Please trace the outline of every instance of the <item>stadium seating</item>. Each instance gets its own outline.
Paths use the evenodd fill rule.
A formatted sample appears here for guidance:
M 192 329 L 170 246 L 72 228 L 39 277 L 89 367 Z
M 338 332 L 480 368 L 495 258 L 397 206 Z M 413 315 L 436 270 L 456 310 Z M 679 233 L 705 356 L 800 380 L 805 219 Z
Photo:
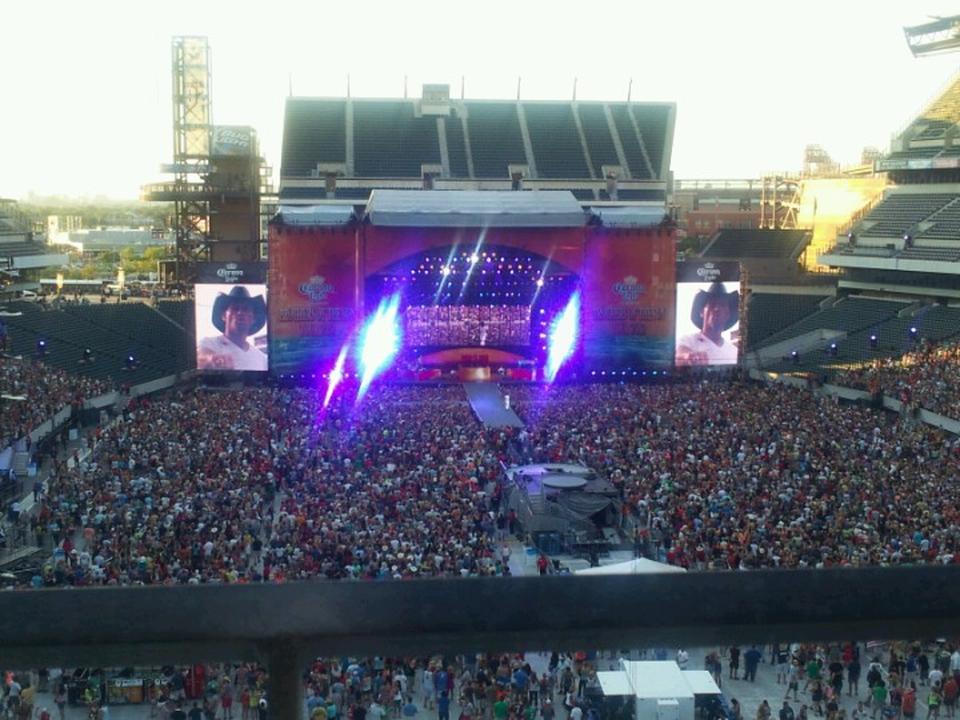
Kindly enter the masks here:
M 344 163 L 346 158 L 345 101 L 337 99 L 326 100 L 299 98 L 292 98 L 287 101 L 285 118 L 282 157 L 283 175 L 290 177 L 310 177 L 318 163 Z
M 921 233 L 918 237 L 922 239 L 940 239 L 960 241 L 960 201 L 955 201 L 927 219 L 935 224 Z
M 663 163 L 670 110 L 669 106 L 654 104 L 631 104 L 629 108 L 637 122 L 648 154 L 655 178 L 663 177 L 666 169 L 662 167 Z
M 467 121 L 476 178 L 509 179 L 508 166 L 512 164 L 527 164 L 516 102 L 465 102 L 467 113 Z
M 820 302 L 824 300 L 824 296 L 808 295 L 766 294 L 751 293 L 748 302 L 749 324 L 747 346 L 751 349 L 758 346 L 779 330 L 795 323 L 817 310 Z
M 354 151 L 356 175 L 366 177 L 420 177 L 422 164 L 441 164 L 439 141 L 435 116 L 415 117 L 413 103 L 406 101 L 383 101 L 366 100 L 354 102 Z
M 52 309 L 6 318 L 10 331 L 10 348 L 13 353 L 31 357 L 36 353 L 37 342 L 43 338 L 47 344 L 45 361 L 55 367 L 100 379 L 110 379 L 123 383 L 133 384 L 177 373 L 194 366 L 192 343 L 186 335 L 158 313 L 142 303 L 127 303 L 120 305 L 68 305 L 59 310 Z M 96 361 L 88 365 L 78 365 L 85 348 L 91 348 Z M 124 370 L 127 355 L 133 355 L 139 365 L 134 371 Z
M 571 103 L 524 103 L 523 107 L 538 174 L 541 178 L 585 178 L 591 176 L 585 160 L 582 143 L 576 126 Z
M 195 335 L 195 305 L 193 300 L 159 300 L 157 307 L 159 311 L 184 329 L 191 337 Z
M 933 305 L 918 312 L 913 319 L 913 325 L 917 327 L 922 338 L 937 342 L 960 335 L 960 307 L 953 306 Z
M 885 237 L 900 237 L 912 229 L 916 225 L 940 210 L 959 196 L 954 194 L 938 193 L 892 193 L 872 209 L 864 219 L 863 223 L 874 223 L 870 226 L 862 225 L 861 233 L 866 236 Z
M 456 178 L 469 178 L 469 172 L 466 145 L 461 118 L 451 116 L 445 119 L 445 128 L 448 152 L 450 175 Z
M 869 327 L 877 325 L 894 316 L 905 307 L 904 303 L 855 296 L 840 300 L 827 309 L 819 311 L 767 337 L 757 347 L 766 347 L 820 329 L 836 330 L 850 334 Z
M 809 234 L 806 230 L 730 229 L 720 231 L 703 252 L 701 257 L 746 258 L 788 258 L 798 254 L 802 249 L 802 245 Z
M 901 259 L 922 260 L 945 262 L 952 262 L 960 260 L 960 248 L 919 247 L 906 248 L 898 253 L 897 257 Z
M 610 110 L 633 178 L 642 179 L 653 179 L 644 158 L 626 103 L 610 103 Z
M 603 178 L 602 166 L 621 165 L 610 131 L 602 104 L 577 104 L 575 110 L 578 114 L 590 154 L 594 173 L 597 178 Z

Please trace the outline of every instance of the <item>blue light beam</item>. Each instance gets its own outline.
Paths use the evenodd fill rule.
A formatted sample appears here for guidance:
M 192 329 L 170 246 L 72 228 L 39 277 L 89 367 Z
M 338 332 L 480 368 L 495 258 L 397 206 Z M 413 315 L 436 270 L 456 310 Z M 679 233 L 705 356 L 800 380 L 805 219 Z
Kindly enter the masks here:
M 323 403 L 323 409 L 327 408 L 331 400 L 336 389 L 343 379 L 343 372 L 349 349 L 349 343 L 347 343 L 341 348 L 335 364 L 329 375 L 328 385 L 325 397 Z
M 580 294 L 578 290 L 571 297 L 564 309 L 552 322 L 548 335 L 548 354 L 546 370 L 547 381 L 552 383 L 555 379 L 560 368 L 571 356 L 575 349 L 578 339 L 580 320 Z
M 360 362 L 362 378 L 357 397 L 358 402 L 363 398 L 373 380 L 390 367 L 401 346 L 402 332 L 398 318 L 400 299 L 399 293 L 382 300 L 374 314 L 369 318 L 360 334 Z

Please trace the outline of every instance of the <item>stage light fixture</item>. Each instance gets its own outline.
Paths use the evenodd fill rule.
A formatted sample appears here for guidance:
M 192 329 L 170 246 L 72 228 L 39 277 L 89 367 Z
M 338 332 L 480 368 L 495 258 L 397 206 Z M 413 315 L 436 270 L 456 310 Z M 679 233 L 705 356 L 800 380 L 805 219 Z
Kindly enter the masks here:
M 838 354 L 838 346 L 836 342 L 830 344 L 829 349 L 829 354 L 832 356 L 836 357 Z
M 869 337 L 869 347 L 872 349 L 878 349 L 879 345 L 879 337 L 875 334 L 871 334 Z
M 536 283 L 537 287 L 543 287 L 544 283 L 544 281 L 542 277 L 536 280 Z

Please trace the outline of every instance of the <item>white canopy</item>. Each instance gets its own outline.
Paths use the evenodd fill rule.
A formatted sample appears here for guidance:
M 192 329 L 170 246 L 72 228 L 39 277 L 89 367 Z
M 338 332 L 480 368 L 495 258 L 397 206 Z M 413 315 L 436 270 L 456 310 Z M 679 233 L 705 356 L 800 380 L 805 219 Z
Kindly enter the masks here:
M 570 191 L 552 191 L 542 190 L 526 191 L 410 190 L 376 189 L 372 192 L 365 213 L 373 225 L 387 226 L 438 227 L 580 227 L 585 226 L 587 217 L 579 203 Z
M 659 573 L 671 573 L 686 572 L 684 568 L 654 561 L 644 558 L 636 558 L 629 561 L 599 566 L 577 571 L 576 575 L 629 575 Z

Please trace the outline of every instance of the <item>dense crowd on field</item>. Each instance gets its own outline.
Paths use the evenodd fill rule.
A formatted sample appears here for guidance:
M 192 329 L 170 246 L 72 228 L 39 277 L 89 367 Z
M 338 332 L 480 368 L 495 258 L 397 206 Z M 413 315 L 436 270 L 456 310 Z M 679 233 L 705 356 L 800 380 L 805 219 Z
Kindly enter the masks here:
M 525 430 L 486 430 L 476 421 L 460 387 L 381 387 L 356 407 L 347 393 L 325 410 L 317 390 L 250 389 L 240 392 L 183 391 L 162 399 L 135 401 L 115 423 L 97 430 L 91 457 L 71 468 L 59 466 L 40 502 L 34 529 L 59 545 L 40 585 L 283 581 L 315 577 L 364 579 L 508 574 L 503 538 L 501 463 L 550 460 L 584 463 L 611 481 L 619 491 L 624 526 L 644 554 L 689 568 L 708 569 L 954 562 L 959 537 L 960 487 L 956 482 L 960 442 L 928 426 L 783 386 L 704 382 L 652 386 L 622 384 L 512 388 L 513 403 L 527 422 Z
M 960 531 L 960 441 L 922 424 L 789 387 L 725 381 L 655 385 L 511 386 L 511 403 L 527 424 L 523 430 L 487 430 L 476 420 L 460 386 L 377 387 L 358 405 L 346 386 L 325 409 L 322 389 L 177 390 L 163 397 L 134 399 L 115 421 L 90 433 L 90 455 L 57 462 L 32 519 L 38 541 L 56 548 L 30 584 L 35 587 L 144 584 L 281 582 L 313 578 L 366 580 L 510 574 L 510 548 L 503 542 L 515 520 L 504 513 L 502 462 L 563 461 L 588 464 L 618 489 L 622 528 L 642 554 L 695 570 L 955 562 Z M 316 661 L 306 677 L 308 711 L 312 720 L 365 720 L 447 710 L 454 701 L 461 717 L 491 720 L 580 719 L 596 710 L 583 700 L 595 681 L 593 657 L 556 656 L 548 673 L 535 673 L 520 655 L 456 659 Z M 195 707 L 174 681 L 158 696 L 166 711 L 232 717 L 233 703 L 251 720 L 266 706 L 263 674 L 255 668 L 235 668 L 211 679 Z
M 878 390 L 903 402 L 909 406 L 923 408 L 954 419 L 960 419 L 960 342 L 940 345 L 926 344 L 917 350 L 894 358 L 876 359 L 863 368 L 846 371 L 837 375 L 835 380 L 838 384 L 865 390 Z
M 81 376 L 72 375 L 39 362 L 0 356 L 0 431 L 0 450 L 25 437 L 33 430 L 52 417 L 64 406 L 72 404 L 82 404 L 85 399 L 101 395 L 109 390 L 107 385 L 99 381 Z

